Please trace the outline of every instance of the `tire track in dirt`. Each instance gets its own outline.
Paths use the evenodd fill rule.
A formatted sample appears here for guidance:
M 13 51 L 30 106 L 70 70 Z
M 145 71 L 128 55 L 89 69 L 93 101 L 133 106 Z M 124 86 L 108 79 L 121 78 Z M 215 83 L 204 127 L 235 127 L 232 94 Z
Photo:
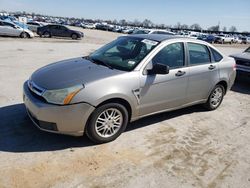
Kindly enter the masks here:
M 195 125 L 189 126 L 186 130 L 174 129 L 173 127 L 169 126 L 162 127 L 157 133 L 158 137 L 153 139 L 150 135 L 148 139 L 152 142 L 151 147 L 153 151 L 147 156 L 154 159 L 153 164 L 155 168 L 165 169 L 166 173 L 172 176 L 180 178 L 185 182 L 190 182 L 192 185 L 202 187 L 216 187 L 225 177 L 230 175 L 230 168 L 234 166 L 236 162 L 231 157 L 231 147 L 226 147 L 220 148 L 219 146 L 210 134 L 210 129 L 205 127 Z

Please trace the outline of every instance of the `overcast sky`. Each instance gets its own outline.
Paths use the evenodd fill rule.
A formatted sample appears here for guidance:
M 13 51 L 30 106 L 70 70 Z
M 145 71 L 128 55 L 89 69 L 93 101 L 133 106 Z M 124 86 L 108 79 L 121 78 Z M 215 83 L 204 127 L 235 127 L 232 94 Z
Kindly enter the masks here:
M 132 21 L 136 19 L 142 21 L 147 18 L 157 24 L 162 23 L 168 25 L 174 25 L 178 22 L 190 25 L 194 23 L 198 23 L 205 29 L 210 26 L 220 23 L 221 28 L 225 26 L 229 29 L 233 25 L 237 27 L 238 31 L 250 31 L 250 0 L 192 0 L 184 0 L 180 1 L 170 0 L 126 0 L 122 1 L 116 0 L 42 0 L 0 0 L 0 10 L 13 11 L 25 11 L 57 16 L 63 16 L 84 18 L 97 19 L 118 19 L 116 20 L 125 19 Z

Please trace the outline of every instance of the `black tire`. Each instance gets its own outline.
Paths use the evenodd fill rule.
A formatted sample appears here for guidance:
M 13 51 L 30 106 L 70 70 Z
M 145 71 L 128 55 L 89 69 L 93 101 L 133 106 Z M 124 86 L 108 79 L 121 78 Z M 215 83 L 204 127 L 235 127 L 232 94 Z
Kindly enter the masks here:
M 204 106 L 207 110 L 212 111 L 218 108 L 221 104 L 223 100 L 225 94 L 225 90 L 224 86 L 223 86 L 219 84 L 215 86 L 211 92 L 206 103 L 205 102 Z M 214 94 L 215 96 L 215 92 L 218 90 L 220 90 L 222 93 L 221 97 L 219 98 L 221 99 L 216 99 L 219 100 L 215 105 L 215 102 L 212 100 L 216 100 L 215 98 Z
M 73 40 L 77 40 L 78 38 L 77 34 L 72 34 L 71 37 Z
M 20 38 L 28 38 L 29 36 L 29 34 L 25 32 L 23 32 L 20 34 Z
M 42 36 L 47 38 L 51 38 L 51 33 L 47 31 L 45 31 L 42 35 Z
M 93 113 L 90 118 L 86 126 L 85 131 L 85 132 L 89 139 L 90 139 L 94 142 L 99 144 L 104 143 L 106 143 L 114 140 L 121 135 L 121 133 L 125 130 L 128 123 L 128 112 L 126 108 L 122 105 L 117 103 L 109 103 L 98 107 Z M 118 110 L 122 116 L 122 119 L 121 124 L 119 128 L 117 128 L 115 133 L 109 137 L 100 136 L 101 132 L 100 134 L 101 131 L 97 132 L 97 126 L 96 126 L 98 122 L 97 121 L 105 111 L 112 109 Z M 105 136 L 105 132 L 107 133 L 109 132 L 104 130 L 111 129 L 109 128 L 104 128 L 104 129 L 103 131 Z

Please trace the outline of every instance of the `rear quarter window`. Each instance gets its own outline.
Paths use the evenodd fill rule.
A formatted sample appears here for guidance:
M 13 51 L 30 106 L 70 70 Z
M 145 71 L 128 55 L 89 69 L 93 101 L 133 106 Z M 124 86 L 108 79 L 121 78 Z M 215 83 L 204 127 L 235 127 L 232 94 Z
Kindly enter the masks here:
M 210 48 L 211 51 L 214 58 L 215 63 L 216 62 L 220 62 L 223 58 L 223 57 L 219 52 L 212 48 Z

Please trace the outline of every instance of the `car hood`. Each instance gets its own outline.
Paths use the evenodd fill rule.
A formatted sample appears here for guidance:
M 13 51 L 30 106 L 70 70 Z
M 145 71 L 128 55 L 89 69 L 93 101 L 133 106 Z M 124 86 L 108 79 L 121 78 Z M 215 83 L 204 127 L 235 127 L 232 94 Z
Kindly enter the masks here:
M 110 69 L 102 65 L 98 65 L 91 62 L 83 58 L 75 58 L 73 59 L 66 60 L 51 64 L 39 69 L 33 73 L 30 79 L 32 81 L 38 86 L 48 90 L 61 89 L 73 86 L 80 84 L 84 84 L 85 85 L 91 82 L 95 81 L 116 75 L 124 73 L 125 72 L 114 69 Z
M 250 53 L 246 52 L 242 52 L 244 53 L 236 54 L 231 55 L 231 57 L 238 58 L 236 59 L 241 59 L 250 60 Z

